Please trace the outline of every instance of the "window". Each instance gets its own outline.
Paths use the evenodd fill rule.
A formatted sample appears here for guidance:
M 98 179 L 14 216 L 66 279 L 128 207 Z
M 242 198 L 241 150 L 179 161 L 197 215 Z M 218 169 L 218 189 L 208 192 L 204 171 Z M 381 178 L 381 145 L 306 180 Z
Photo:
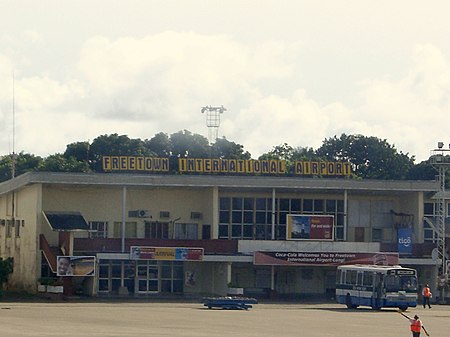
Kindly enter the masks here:
M 346 272 L 346 284 L 349 284 L 356 285 L 357 279 L 357 271 L 355 270 L 350 270 Z
M 12 228 L 14 225 L 13 220 L 6 220 L 6 230 L 5 228 L 6 233 L 5 233 L 7 238 L 10 238 L 12 234 Z
M 313 212 L 313 200 L 309 199 L 304 199 L 303 202 L 303 213 L 306 214 L 312 214 Z
M 373 286 L 373 273 L 371 272 L 365 271 L 364 274 L 363 281 L 363 285 L 366 286 Z
M 274 236 L 277 240 L 286 240 L 286 223 L 288 214 L 325 214 L 334 216 L 335 234 L 335 240 L 344 240 L 344 204 L 343 200 L 310 199 L 290 198 L 279 198 L 275 199 L 275 214 L 272 214 L 272 198 L 222 197 L 219 202 L 219 239 L 245 239 L 268 240 L 272 240 L 272 217 L 275 216 L 274 223 L 275 227 Z
M 424 215 L 427 216 L 434 216 L 434 203 L 426 202 L 428 203 L 424 203 Z
M 168 239 L 169 237 L 169 223 L 167 222 L 147 222 L 146 220 L 145 225 L 145 238 L 156 239 Z
M 90 230 L 89 235 L 90 238 L 107 238 L 107 222 L 101 221 L 91 221 L 90 223 L 89 221 L 89 226 Z
M 341 272 L 343 271 L 339 269 L 337 271 L 336 280 L 336 284 L 339 284 L 344 283 L 342 279 L 343 276 L 345 276 L 345 273 Z
M 357 285 L 362 285 L 363 283 L 363 273 L 361 272 L 360 271 L 357 275 Z
M 161 280 L 161 292 L 166 293 L 181 293 L 183 290 L 183 286 L 184 282 L 183 281 L 184 277 L 183 268 L 183 262 L 161 261 L 160 260 Z
M 175 223 L 174 234 L 174 239 L 190 239 L 194 240 L 198 239 L 198 225 L 195 223 Z
M 111 268 L 109 262 L 108 264 L 100 263 L 99 266 L 99 274 L 98 279 L 99 284 L 98 288 L 99 292 L 108 292 L 110 289 L 110 272 Z
M 439 206 L 440 204 L 432 202 L 425 202 L 424 205 L 424 216 L 425 218 L 423 227 L 424 233 L 424 241 L 429 242 L 436 242 L 438 238 L 438 234 L 430 223 L 437 224 L 437 217 L 439 213 Z M 443 210 L 446 217 L 449 217 L 450 207 L 450 203 L 447 203 Z M 446 224 L 449 219 L 445 219 Z
M 343 200 L 324 200 L 325 208 L 325 215 L 334 215 L 334 225 L 335 233 L 334 237 L 336 241 L 340 241 L 344 240 L 344 213 Z
M 324 210 L 324 200 L 319 199 L 315 199 L 317 200 L 314 200 L 314 213 L 317 214 L 323 214 Z
M 294 213 L 300 213 L 301 211 L 301 199 L 291 199 L 291 206 L 290 213 L 296 214 Z
M 125 238 L 136 238 L 137 236 L 137 223 L 135 222 L 126 222 L 125 225 Z M 122 236 L 122 222 L 114 222 L 114 238 L 121 238 Z
M 424 234 L 424 241 L 427 242 L 436 242 L 438 238 L 437 232 L 433 229 L 427 221 L 425 221 L 423 222 Z
M 383 238 L 382 239 L 383 232 L 381 228 L 372 228 L 372 242 L 381 242 Z
M 354 241 L 357 242 L 364 242 L 365 240 L 365 228 L 363 227 L 355 227 L 354 230 Z
M 23 222 L 23 220 L 15 220 L 15 237 L 20 237 L 20 231 L 21 225 Z

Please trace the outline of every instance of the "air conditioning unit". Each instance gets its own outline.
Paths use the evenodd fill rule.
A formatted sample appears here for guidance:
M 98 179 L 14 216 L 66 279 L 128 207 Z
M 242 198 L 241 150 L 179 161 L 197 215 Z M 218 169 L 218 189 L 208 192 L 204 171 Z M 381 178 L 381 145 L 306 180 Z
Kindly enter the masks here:
M 137 210 L 137 217 L 142 218 L 146 218 L 150 217 L 150 214 L 148 210 Z
M 160 218 L 170 218 L 170 212 L 168 211 L 160 211 Z
M 199 220 L 202 219 L 202 213 L 200 212 L 191 212 L 191 219 L 195 220 Z
M 128 217 L 133 218 L 147 218 L 151 217 L 150 214 L 151 213 L 147 210 L 133 210 L 128 212 Z

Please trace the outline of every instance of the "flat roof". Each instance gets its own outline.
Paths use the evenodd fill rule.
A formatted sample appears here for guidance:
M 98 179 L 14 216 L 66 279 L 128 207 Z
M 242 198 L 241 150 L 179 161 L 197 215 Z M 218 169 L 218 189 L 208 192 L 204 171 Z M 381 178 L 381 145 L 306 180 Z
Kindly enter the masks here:
M 0 183 L 0 195 L 5 194 L 32 184 L 75 186 L 126 187 L 176 187 L 206 188 L 217 187 L 223 190 L 243 190 L 248 189 L 261 191 L 265 190 L 270 191 L 275 188 L 280 191 L 315 190 L 334 192 L 341 192 L 346 190 L 350 193 L 391 193 L 414 192 L 428 192 L 435 193 L 439 191 L 439 183 L 435 181 L 387 180 L 358 180 L 346 178 L 319 178 L 264 176 L 211 175 L 169 174 L 144 174 L 122 173 L 77 173 L 55 172 L 28 172 L 10 180 Z

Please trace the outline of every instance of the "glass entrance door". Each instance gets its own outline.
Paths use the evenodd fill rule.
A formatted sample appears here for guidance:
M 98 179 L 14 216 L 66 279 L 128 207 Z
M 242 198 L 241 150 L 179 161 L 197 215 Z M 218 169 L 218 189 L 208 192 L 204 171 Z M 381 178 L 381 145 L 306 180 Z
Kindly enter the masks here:
M 141 294 L 155 293 L 159 293 L 159 269 L 157 261 L 145 261 L 137 261 L 136 275 L 137 281 L 137 288 L 138 286 L 137 292 Z

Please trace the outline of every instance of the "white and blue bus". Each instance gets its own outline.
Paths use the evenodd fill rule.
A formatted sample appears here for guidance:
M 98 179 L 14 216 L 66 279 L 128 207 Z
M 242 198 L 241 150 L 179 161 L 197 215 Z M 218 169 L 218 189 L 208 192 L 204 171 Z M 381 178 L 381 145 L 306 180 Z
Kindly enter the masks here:
M 345 304 L 349 308 L 356 308 L 359 306 L 368 306 L 374 309 L 380 309 L 384 307 L 396 307 L 404 311 L 409 307 L 416 307 L 418 299 L 417 288 L 417 275 L 416 270 L 399 266 L 363 265 L 343 265 L 337 267 L 336 296 L 337 303 Z

